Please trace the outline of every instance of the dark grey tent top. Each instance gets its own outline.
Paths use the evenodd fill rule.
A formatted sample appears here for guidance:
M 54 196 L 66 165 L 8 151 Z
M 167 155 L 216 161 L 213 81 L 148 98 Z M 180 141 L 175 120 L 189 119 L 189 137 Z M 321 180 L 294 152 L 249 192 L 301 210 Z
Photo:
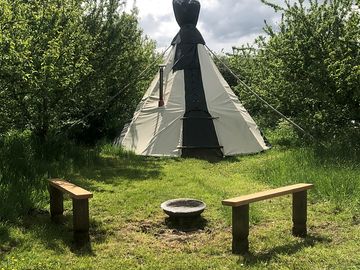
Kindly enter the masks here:
M 175 17 L 180 27 L 181 27 L 188 24 L 195 26 L 197 26 L 196 25 L 198 21 L 200 9 L 200 3 L 196 0 L 173 0 L 173 10 L 174 8 Z
M 173 0 L 173 7 L 175 15 L 176 20 L 181 28 L 179 32 L 172 41 L 172 45 L 183 43 L 181 44 L 206 44 L 202 36 L 196 27 L 198 21 L 200 10 L 200 5 L 199 1 L 195 0 Z

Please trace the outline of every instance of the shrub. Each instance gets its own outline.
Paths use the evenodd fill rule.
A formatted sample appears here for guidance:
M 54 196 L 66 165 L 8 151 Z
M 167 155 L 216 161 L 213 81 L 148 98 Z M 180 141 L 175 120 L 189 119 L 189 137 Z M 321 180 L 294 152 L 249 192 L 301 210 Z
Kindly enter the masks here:
M 36 153 L 34 150 L 34 142 L 31 133 L 27 131 L 21 132 L 11 131 L 2 136 L 0 140 L 0 218 L 14 218 L 20 214 L 23 214 L 38 203 L 42 201 L 39 197 L 44 190 L 44 175 L 41 175 L 39 169 L 39 165 L 36 161 Z
M 275 144 L 281 146 L 294 146 L 299 144 L 300 143 L 300 139 L 299 135 L 295 131 L 293 126 L 287 122 L 283 120 L 280 120 L 277 126 L 274 130 L 270 130 L 267 132 L 268 138 L 271 144 Z
M 31 209 L 45 207 L 47 200 L 47 185 L 46 180 L 50 177 L 62 177 L 74 172 L 78 168 L 84 166 L 88 166 L 95 161 L 98 155 L 97 149 L 93 150 L 78 146 L 71 142 L 56 136 L 49 138 L 44 142 L 41 140 L 30 131 L 10 131 L 0 137 L 0 219 L 12 220 L 28 213 Z

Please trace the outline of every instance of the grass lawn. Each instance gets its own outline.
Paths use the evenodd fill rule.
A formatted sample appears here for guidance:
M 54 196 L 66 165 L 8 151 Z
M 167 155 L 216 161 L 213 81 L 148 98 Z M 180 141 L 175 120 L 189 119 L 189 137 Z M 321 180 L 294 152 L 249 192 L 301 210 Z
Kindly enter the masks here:
M 175 269 L 360 269 L 360 169 L 358 164 L 319 159 L 312 151 L 302 148 L 297 150 L 275 149 L 258 155 L 225 159 L 217 163 L 192 159 L 164 159 L 144 158 L 124 155 L 118 156 L 110 151 L 104 152 L 98 161 L 66 175 L 66 178 L 93 192 L 95 197 L 90 200 L 91 226 L 90 230 L 91 244 L 80 250 L 75 248 L 72 239 L 71 200 L 65 202 L 65 216 L 63 225 L 53 224 L 50 219 L 47 206 L 42 210 L 36 210 L 16 222 L 0 222 L 0 269 Z M 252 204 L 250 208 L 250 253 L 245 256 L 231 255 L 231 208 L 222 206 L 221 199 L 260 191 L 290 183 L 307 182 L 315 183 L 316 189 L 309 191 L 308 212 L 308 237 L 303 239 L 291 236 L 291 195 Z M 163 201 L 180 197 L 192 197 L 205 201 L 207 206 L 201 228 L 192 232 L 182 232 L 167 226 L 166 216 L 159 207 Z

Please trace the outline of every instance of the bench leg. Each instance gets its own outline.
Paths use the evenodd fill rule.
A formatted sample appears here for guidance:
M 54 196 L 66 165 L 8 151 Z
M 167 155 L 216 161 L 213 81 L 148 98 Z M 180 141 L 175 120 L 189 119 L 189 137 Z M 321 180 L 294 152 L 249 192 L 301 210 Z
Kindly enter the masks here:
M 232 207 L 232 253 L 235 254 L 243 254 L 248 252 L 249 248 L 248 236 L 249 234 L 249 205 L 244 205 L 242 206 L 236 207 Z
M 89 208 L 88 199 L 73 199 L 73 221 L 74 239 L 77 244 L 82 245 L 88 242 L 89 240 Z
M 307 224 L 306 226 L 307 218 L 307 191 L 305 190 L 306 191 L 296 192 L 298 193 L 293 193 L 293 214 L 292 218 L 293 222 L 293 227 L 292 232 L 294 236 L 303 237 L 307 236 Z
M 61 191 L 50 185 L 49 187 L 50 199 L 50 209 L 51 219 L 56 222 L 60 221 L 64 211 L 63 202 L 63 194 Z

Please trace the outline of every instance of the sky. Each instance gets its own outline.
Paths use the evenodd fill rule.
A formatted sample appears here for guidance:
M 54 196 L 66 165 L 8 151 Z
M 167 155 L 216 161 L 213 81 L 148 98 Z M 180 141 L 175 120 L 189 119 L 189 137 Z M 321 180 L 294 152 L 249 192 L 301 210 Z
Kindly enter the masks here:
M 255 38 L 259 35 L 263 33 L 264 19 L 270 24 L 276 26 L 280 19 L 281 14 L 275 13 L 272 8 L 265 5 L 259 0 L 199 0 L 201 7 L 199 21 L 197 26 L 204 38 L 209 48 L 217 52 L 232 52 L 232 47 L 248 43 L 252 44 Z M 128 0 L 126 9 L 131 10 L 135 2 L 135 4 L 139 11 L 140 25 L 146 35 L 157 42 L 157 46 L 160 51 L 169 45 L 179 29 L 173 13 L 172 0 L 132 0 Z M 283 0 L 272 0 L 273 3 L 283 3 Z

